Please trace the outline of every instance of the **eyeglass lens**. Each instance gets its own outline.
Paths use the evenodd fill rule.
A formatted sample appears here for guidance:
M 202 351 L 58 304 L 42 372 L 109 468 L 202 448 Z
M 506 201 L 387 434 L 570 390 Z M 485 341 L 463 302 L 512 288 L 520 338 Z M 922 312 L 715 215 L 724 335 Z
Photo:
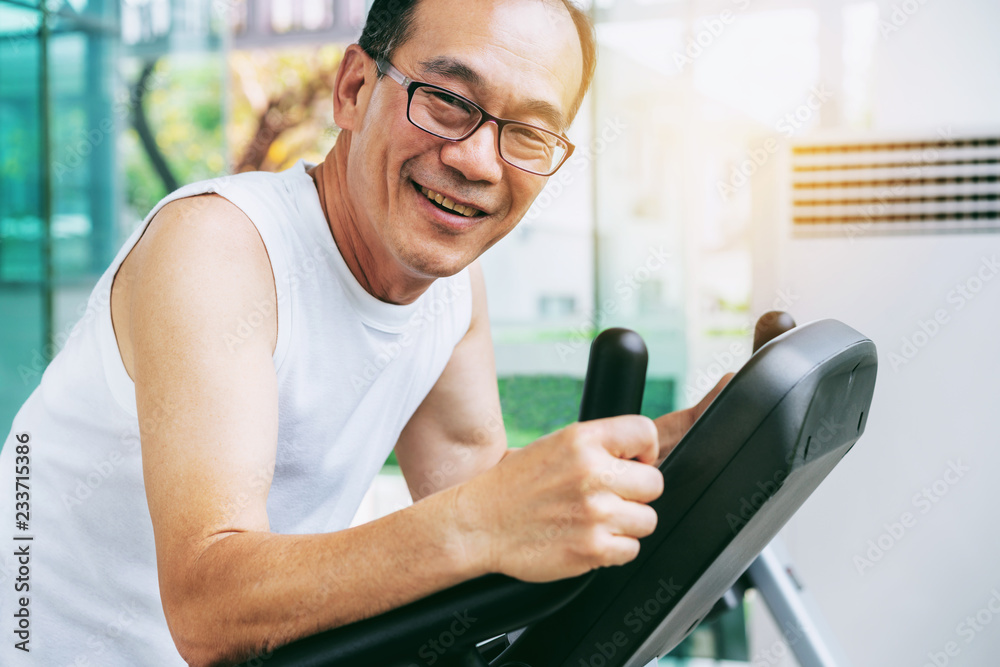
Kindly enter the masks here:
M 444 91 L 429 87 L 420 87 L 413 92 L 409 110 L 410 120 L 420 128 L 447 139 L 462 139 L 480 122 L 481 114 L 479 110 L 462 100 Z M 508 123 L 502 127 L 500 138 L 500 152 L 502 157 L 514 165 L 533 172 L 546 174 L 561 162 L 567 150 L 565 142 L 555 135 L 540 131 L 527 125 Z

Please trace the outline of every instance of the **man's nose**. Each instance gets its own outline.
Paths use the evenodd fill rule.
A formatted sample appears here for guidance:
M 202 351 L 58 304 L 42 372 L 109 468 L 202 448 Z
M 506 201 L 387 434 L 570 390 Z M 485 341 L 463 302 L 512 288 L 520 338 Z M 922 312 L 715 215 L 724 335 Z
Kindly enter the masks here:
M 495 122 L 489 121 L 464 140 L 456 142 L 447 142 L 442 146 L 440 155 L 442 162 L 458 170 L 470 181 L 484 181 L 495 183 L 502 179 L 503 164 L 497 150 L 497 134 L 499 130 Z

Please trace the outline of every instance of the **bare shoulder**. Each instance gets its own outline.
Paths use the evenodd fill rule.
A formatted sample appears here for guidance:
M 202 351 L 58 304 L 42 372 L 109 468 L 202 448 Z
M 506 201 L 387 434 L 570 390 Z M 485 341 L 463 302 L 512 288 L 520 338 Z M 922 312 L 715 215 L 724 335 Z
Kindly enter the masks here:
M 210 194 L 179 199 L 164 205 L 153 218 L 119 269 L 113 281 L 111 300 L 112 320 L 122 359 L 128 373 L 134 380 L 134 333 L 144 311 L 148 321 L 150 305 L 157 304 L 158 308 L 178 308 L 196 319 L 206 312 L 238 305 L 245 311 L 247 305 L 268 315 L 270 326 L 264 327 L 273 353 L 277 338 L 277 318 L 275 284 L 266 248 L 254 224 L 236 205 L 221 196 Z
M 267 268 L 270 275 L 270 266 L 264 245 L 256 228 L 244 212 L 226 198 L 213 194 L 207 194 L 175 200 L 163 206 L 150 222 L 135 249 L 141 261 L 155 261 L 158 255 L 157 251 L 167 250 L 197 254 L 221 254 L 220 259 L 245 263 L 248 270 Z

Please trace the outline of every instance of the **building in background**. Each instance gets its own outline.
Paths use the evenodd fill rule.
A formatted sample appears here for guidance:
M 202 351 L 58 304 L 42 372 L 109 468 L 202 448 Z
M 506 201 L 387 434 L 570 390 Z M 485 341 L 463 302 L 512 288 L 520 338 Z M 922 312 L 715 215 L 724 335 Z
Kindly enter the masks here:
M 117 41 L 117 4 L 100 0 L 69 5 L 11 2 L 0 0 L 0 314 L 0 414 L 8 427 L 16 410 L 40 380 L 46 366 L 67 338 L 72 325 L 83 315 L 80 306 L 111 259 L 119 241 L 115 224 L 118 192 L 116 174 L 117 114 L 111 80 Z
M 0 357 L 0 422 L 9 423 L 85 311 L 89 293 L 127 236 L 161 197 L 183 184 L 246 169 L 281 169 L 294 162 L 293 153 L 319 160 L 333 142 L 332 114 L 321 109 L 329 103 L 329 82 L 310 95 L 303 79 L 322 80 L 336 70 L 341 47 L 357 36 L 364 13 L 363 0 L 280 2 L 135 0 L 121 3 L 104 0 L 36 3 L 0 0 Z

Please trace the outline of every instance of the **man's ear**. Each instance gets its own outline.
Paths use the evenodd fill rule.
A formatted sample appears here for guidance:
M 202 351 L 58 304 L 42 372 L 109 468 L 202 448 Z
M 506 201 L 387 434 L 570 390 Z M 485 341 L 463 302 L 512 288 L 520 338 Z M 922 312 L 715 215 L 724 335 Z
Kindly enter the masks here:
M 333 92 L 334 121 L 340 129 L 353 131 L 359 125 L 368 101 L 364 96 L 366 83 L 373 83 L 373 79 L 366 79 L 369 58 L 357 44 L 352 44 L 346 49 L 336 76 Z

